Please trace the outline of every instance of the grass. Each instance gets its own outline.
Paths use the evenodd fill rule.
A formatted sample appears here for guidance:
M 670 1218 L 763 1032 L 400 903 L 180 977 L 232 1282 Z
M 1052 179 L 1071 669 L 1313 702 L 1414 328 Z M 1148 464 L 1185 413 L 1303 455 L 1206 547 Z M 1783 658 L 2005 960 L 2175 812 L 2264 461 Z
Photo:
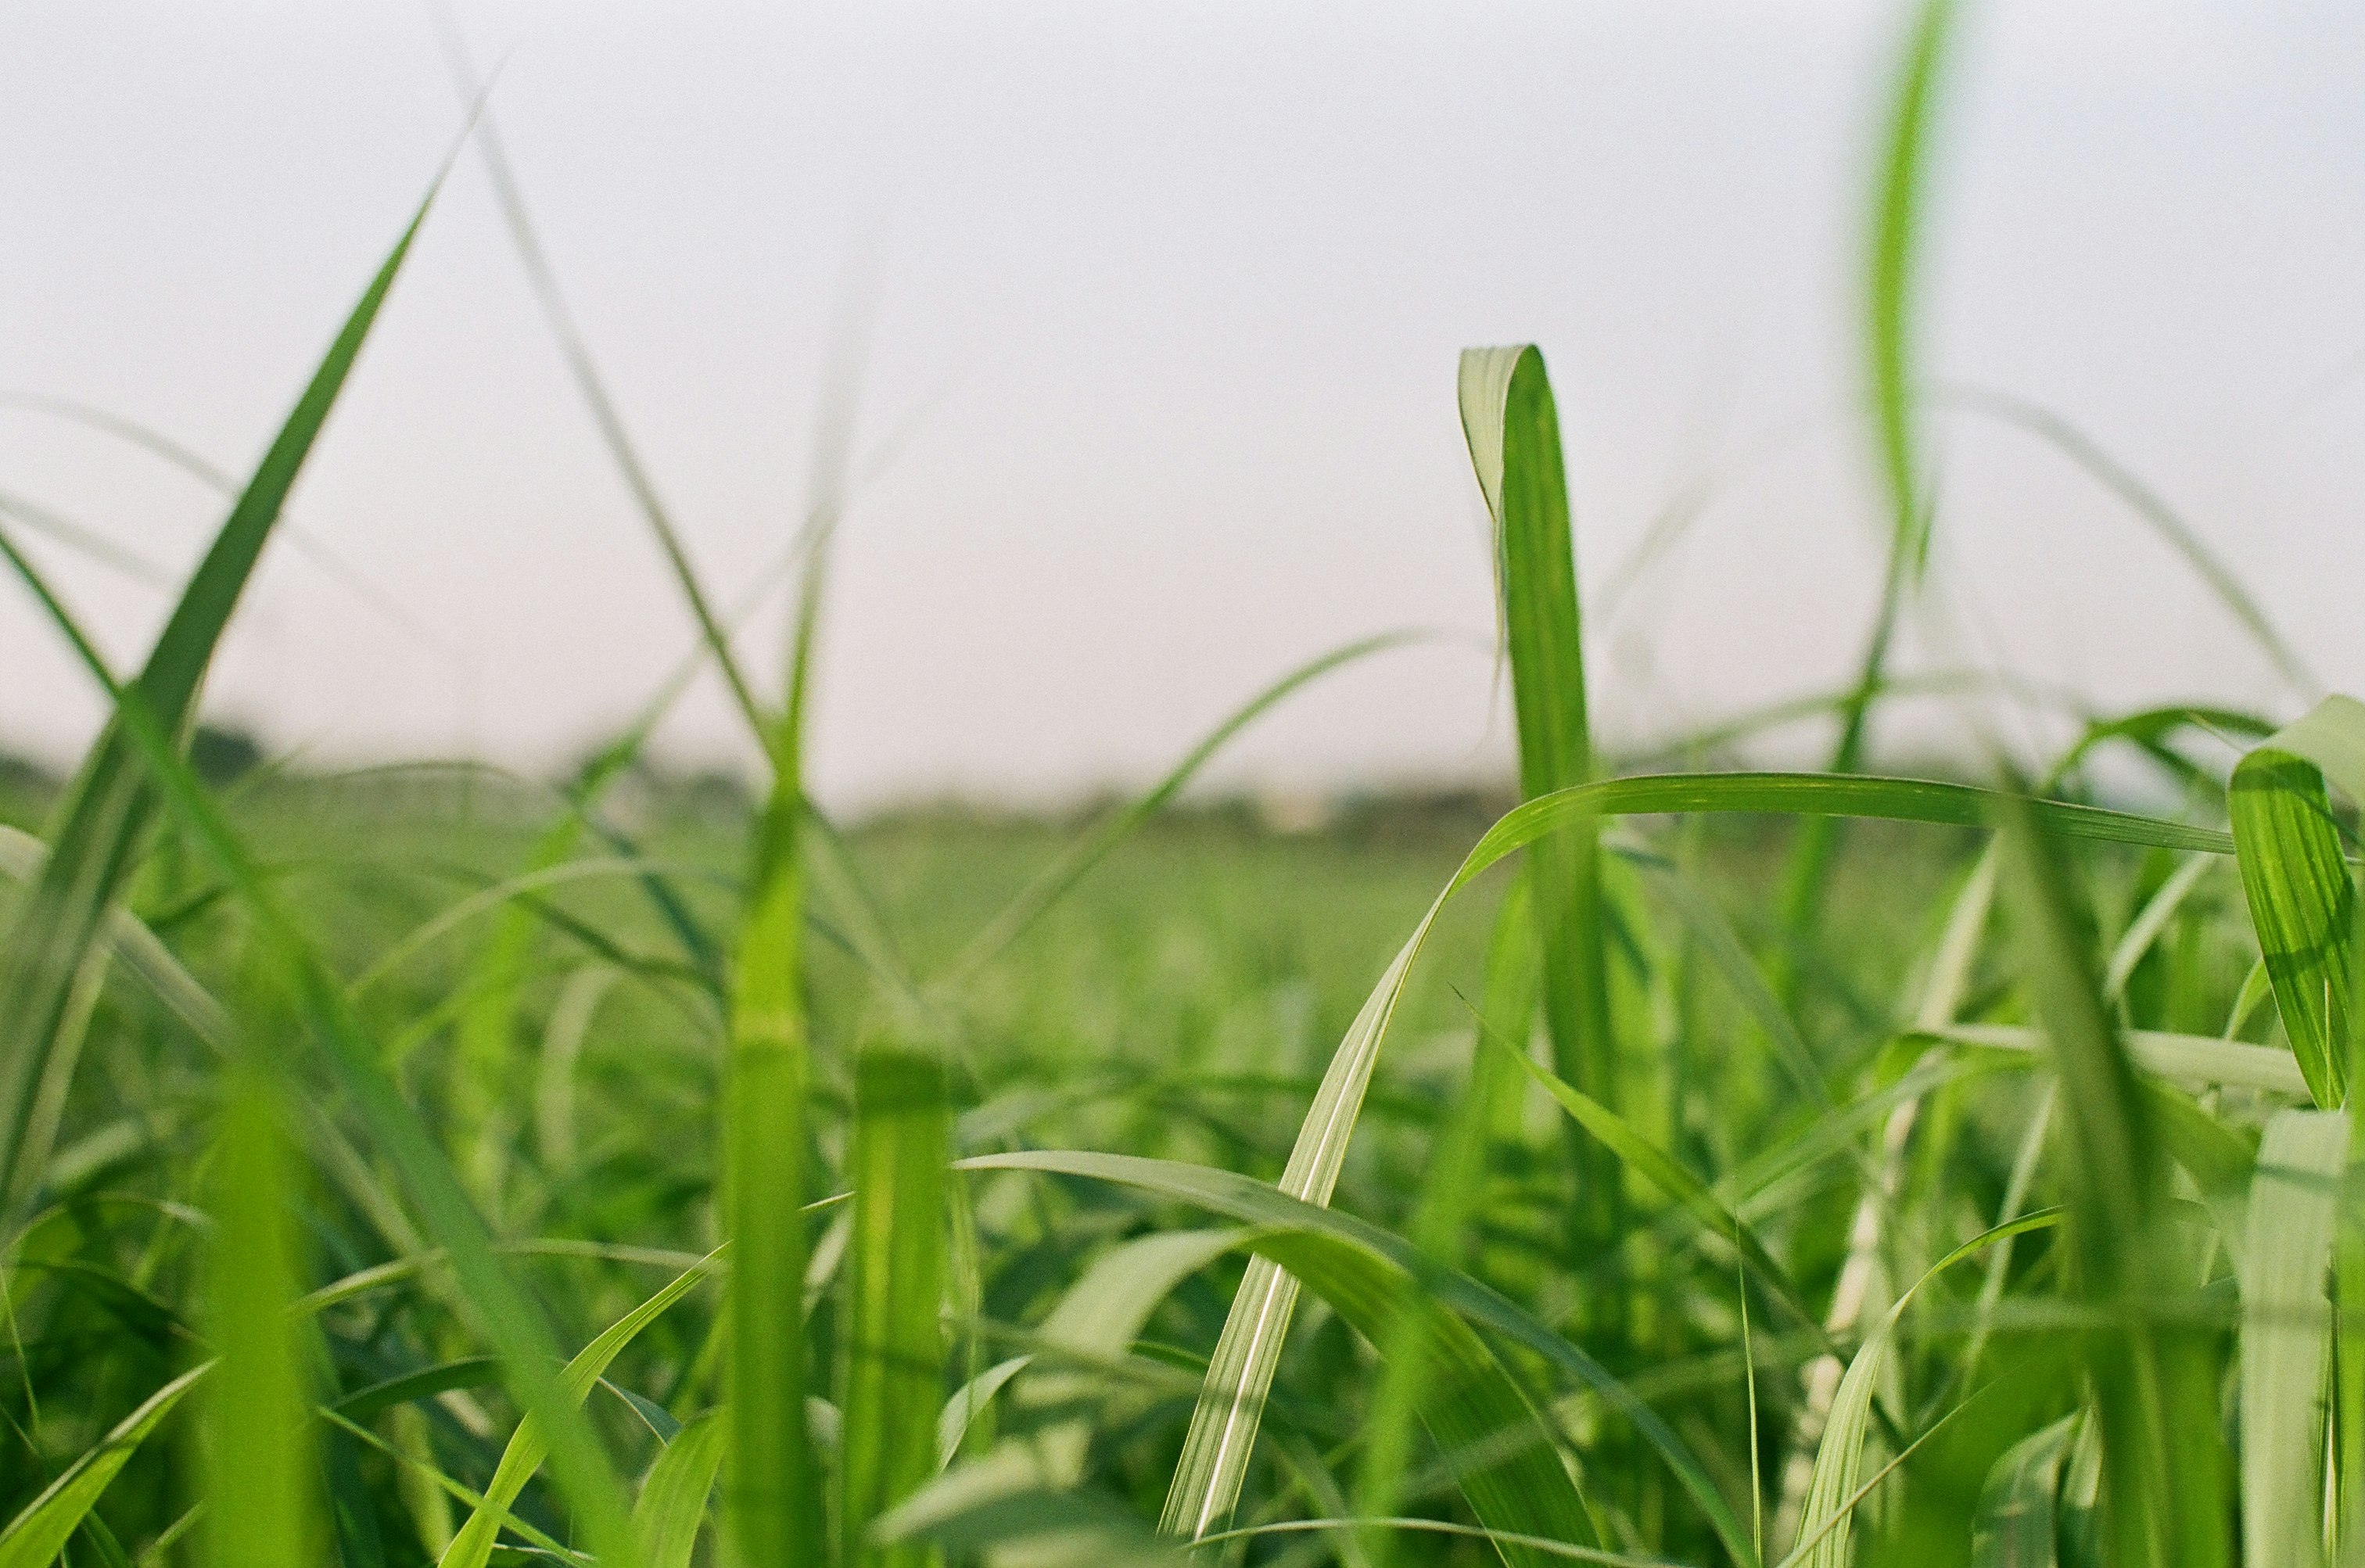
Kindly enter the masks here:
M 922 812 L 846 825 L 804 794 L 801 762 L 846 431 L 824 431 L 791 640 L 770 688 L 657 498 L 488 130 L 498 194 L 574 375 L 701 630 L 697 658 L 565 790 L 450 768 L 204 778 L 190 753 L 206 670 L 310 447 L 396 286 L 415 221 L 366 289 L 136 675 L 113 671 L 5 523 L 0 552 L 109 700 L 113 720 L 65 787 L 0 778 L 0 1563 L 611 1564 L 1506 1563 L 2272 1565 L 2365 1561 L 2365 1248 L 2345 1103 L 2358 1072 L 2356 808 L 2365 801 L 2365 705 L 2305 689 L 2264 612 L 2160 496 L 2053 415 L 1989 393 L 1973 401 L 2052 443 L 2164 535 L 2294 682 L 2292 711 L 2103 713 L 2030 781 L 1967 720 L 1962 778 L 1884 778 L 1863 771 L 1943 503 L 1911 336 L 1929 146 L 1955 11 L 1935 0 L 1910 18 L 1870 208 L 1868 435 L 1891 501 L 1888 572 L 1859 679 L 1766 721 L 1835 720 L 1841 742 L 1825 773 L 1718 771 L 1735 732 L 1695 737 L 1687 773 L 1623 769 L 1589 734 L 1577 545 L 1544 359 L 1525 345 L 1467 355 L 1459 389 L 1476 488 L 1491 513 L 1519 766 L 1501 800 L 1372 801 L 1292 833 L 1189 793 L 1200 766 L 1310 681 L 1401 641 L 1376 637 L 1281 676 L 1141 796 L 1080 823 Z M 691 671 L 716 665 L 768 765 L 760 802 L 642 787 L 643 743 Z

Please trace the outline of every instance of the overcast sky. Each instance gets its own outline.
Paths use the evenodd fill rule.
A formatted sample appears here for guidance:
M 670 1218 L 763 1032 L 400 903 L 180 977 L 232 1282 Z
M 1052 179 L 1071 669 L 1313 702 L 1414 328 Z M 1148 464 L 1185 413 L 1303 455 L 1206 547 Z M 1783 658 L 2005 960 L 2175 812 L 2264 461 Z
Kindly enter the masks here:
M 1229 778 L 1292 786 L 1499 767 L 1486 546 L 1453 409 L 1454 353 L 1466 343 L 1538 341 L 1561 396 L 1584 579 L 1597 593 L 1668 501 L 1706 472 L 1732 475 L 1693 532 L 1589 626 L 1599 722 L 1630 742 L 1839 680 L 1856 656 L 1875 581 L 1880 514 L 1857 408 L 1862 218 L 1900 12 L 1864 3 L 1059 4 L 922 0 L 824 6 L 568 2 L 463 6 L 470 47 L 504 65 L 491 104 L 561 281 L 701 568 L 727 600 L 779 556 L 804 509 L 831 324 L 869 305 L 854 445 L 890 454 L 856 492 L 832 588 L 815 750 L 824 790 L 846 800 L 946 790 L 1050 794 L 1149 774 L 1268 678 L 1357 634 L 1416 625 L 1449 635 L 1338 678 L 1269 720 L 1236 754 Z M 2070 417 L 2185 512 L 2331 686 L 2359 687 L 2365 554 L 2365 22 L 2348 6 L 1972 0 L 1946 95 L 1927 276 L 1926 367 L 1934 378 L 2012 389 Z M 250 466 L 454 139 L 462 120 L 428 11 L 414 4 L 26 4 L 0 9 L 0 388 L 82 400 L 156 427 L 228 469 Z M 291 516 L 366 588 L 275 545 L 219 662 L 210 709 L 330 758 L 474 753 L 547 767 L 623 720 L 688 649 L 684 610 L 562 369 L 473 152 L 460 161 L 297 494 Z M 2123 507 L 2026 435 L 1962 413 L 1933 413 L 1944 478 L 1939 577 L 1965 657 L 2113 701 L 2198 695 L 2293 709 L 2265 660 Z M 219 520 L 219 498 L 118 441 L 24 406 L 0 406 L 0 493 L 45 507 L 178 574 Z M 26 596 L 0 586 L 0 741 L 64 757 L 91 733 L 99 705 Z M 51 546 L 42 553 L 121 663 L 136 661 L 169 601 L 166 588 Z M 748 755 L 717 689 L 687 699 L 665 740 L 690 759 Z M 776 679 L 778 606 L 747 631 L 750 662 Z

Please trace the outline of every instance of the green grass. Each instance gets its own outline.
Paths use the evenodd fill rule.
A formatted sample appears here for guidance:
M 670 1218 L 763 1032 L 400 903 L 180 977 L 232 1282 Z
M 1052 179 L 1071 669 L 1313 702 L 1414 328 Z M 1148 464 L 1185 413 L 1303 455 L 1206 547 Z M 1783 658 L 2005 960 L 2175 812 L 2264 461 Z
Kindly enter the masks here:
M 1837 721 L 1823 774 L 1624 769 L 1589 734 L 1577 544 L 1543 357 L 1524 346 L 1464 358 L 1461 413 L 1495 553 L 1519 765 L 1499 798 L 1369 800 L 1298 833 L 1191 792 L 1200 767 L 1310 682 L 1404 640 L 1381 635 L 1281 675 L 1138 797 L 1078 821 L 922 811 L 846 824 L 805 795 L 801 762 L 851 396 L 822 432 L 793 635 L 770 691 L 639 460 L 487 124 L 486 151 L 530 277 L 602 436 L 700 626 L 701 647 L 577 779 L 556 790 L 465 767 L 201 778 L 191 745 L 206 670 L 338 392 L 395 289 L 412 227 L 365 290 L 136 675 L 115 673 L 11 533 L 0 552 L 107 698 L 114 717 L 68 784 L 0 774 L 0 1562 L 449 1564 L 1438 1563 L 2201 1565 L 2365 1562 L 2365 1247 L 2344 1103 L 2359 1077 L 2355 809 L 2365 802 L 2365 707 L 2340 697 L 2265 716 L 2196 706 L 2101 716 L 2029 780 L 1967 727 L 1953 779 L 1866 773 L 1892 645 L 1945 514 L 1910 327 L 1953 7 L 1932 0 L 1909 19 L 1869 208 L 1867 433 L 1891 501 L 1888 573 L 1857 681 L 1775 715 Z M 648 785 L 643 744 L 692 673 L 713 664 L 768 764 L 759 803 Z M 2052 414 L 1978 393 L 2149 520 L 2305 694 L 2264 611 L 2163 498 Z M 2140 809 L 2097 790 L 2102 757 L 2149 778 Z M 1730 732 L 1667 754 L 1722 756 Z

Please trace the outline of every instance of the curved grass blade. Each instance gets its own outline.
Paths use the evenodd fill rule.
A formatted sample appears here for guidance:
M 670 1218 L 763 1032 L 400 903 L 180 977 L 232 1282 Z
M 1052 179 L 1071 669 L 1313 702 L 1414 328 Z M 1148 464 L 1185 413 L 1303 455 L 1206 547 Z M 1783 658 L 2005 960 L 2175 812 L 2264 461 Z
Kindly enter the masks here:
M 0 945 L 0 1204 L 17 1210 L 31 1200 L 56 1130 L 43 1106 L 61 1103 L 79 1050 L 72 999 L 92 966 L 105 962 L 101 938 L 106 913 L 130 873 L 157 810 L 156 793 L 119 719 L 110 722 L 83 763 L 49 836 L 52 854 Z M 364 291 L 189 580 L 133 686 L 163 734 L 176 738 L 187 730 L 207 668 L 309 452 L 329 417 L 433 199 L 430 193 Z
M 2338 1106 L 2347 1097 L 2356 894 L 2327 793 L 2327 783 L 2337 784 L 2353 801 L 2365 802 L 2365 703 L 2334 695 L 2245 756 L 2233 772 L 2229 808 L 2244 890 L 2276 1002 L 2303 1074 L 2320 1108 Z
M 728 631 L 701 586 L 683 540 L 634 444 L 567 303 L 536 231 L 490 111 L 479 108 L 473 129 L 484 165 L 530 286 L 599 433 L 658 544 L 740 712 L 758 742 L 769 746 L 774 722 L 767 715 L 732 647 Z M 482 104 L 483 88 L 451 16 L 439 6 L 433 13 L 459 97 L 465 104 Z
M 1007 904 L 950 965 L 940 985 L 956 989 L 1008 948 L 1031 924 L 1149 819 L 1168 804 L 1231 739 L 1292 694 L 1323 676 L 1369 655 L 1420 641 L 1418 633 L 1399 632 L 1362 639 L 1313 659 L 1272 683 L 1225 719 L 1150 789 L 1067 849 Z
M 855 1195 L 842 1338 L 846 1361 L 840 1450 L 840 1562 L 888 1568 L 920 1568 L 925 1553 L 915 1542 L 882 1548 L 869 1540 L 871 1522 L 912 1494 L 934 1473 L 947 1359 L 941 1319 L 946 1281 L 945 1212 L 950 1117 L 944 1062 L 928 1051 L 880 1047 L 864 1050 L 857 1060 L 850 1178 Z
M 2292 1099 L 2308 1098 L 2308 1084 L 2290 1053 L 2277 1047 L 2250 1045 L 2213 1036 L 2182 1035 L 2158 1031 L 2133 1030 L 2124 1032 L 2124 1043 L 2134 1062 L 2146 1072 L 2192 1088 L 2227 1087 L 2252 1090 Z M 1955 1044 L 2034 1054 L 2046 1050 L 2046 1037 L 2041 1030 L 2012 1025 L 1955 1025 L 1922 1032 Z
M 2089 434 L 2057 414 L 2026 398 L 1991 388 L 1956 386 L 1936 394 L 1944 401 L 1978 411 L 2013 425 L 2052 445 L 2124 502 L 2180 555 L 2247 633 L 2284 680 L 2302 691 L 2321 690 L 2321 684 L 2279 633 L 2236 575 L 2209 549 L 2196 530 L 2151 487 L 2099 445 Z
M 1508 1538 L 1537 1538 L 1582 1546 L 1599 1546 L 1588 1513 L 1540 1416 L 1485 1343 L 1463 1320 L 1436 1302 L 1403 1267 L 1331 1236 L 1294 1229 L 1251 1240 L 1322 1298 L 1370 1344 L 1383 1350 L 1415 1340 L 1423 1374 L 1417 1401 L 1422 1419 L 1479 1520 L 1505 1535 L 1495 1543 L 1509 1568 L 1532 1568 L 1544 1558 Z
M 992 1364 L 956 1390 L 947 1401 L 938 1419 L 936 1468 L 939 1473 L 951 1464 L 981 1415 L 985 1413 L 995 1396 L 1018 1375 L 1033 1364 L 1032 1355 L 1018 1355 Z
M 2285 1111 L 2268 1126 L 2250 1190 L 2247 1244 L 2239 1257 L 2242 1302 L 2240 1429 L 2244 1560 L 2248 1568 L 2304 1568 L 2323 1556 L 2325 1399 L 2333 1331 L 2326 1292 L 2342 1181 L 2348 1159 L 2350 1134 L 2342 1112 Z
M 483 1225 L 418 1116 L 384 1071 L 382 1055 L 348 1008 L 342 987 L 305 940 L 261 870 L 196 778 L 136 686 L 118 685 L 77 621 L 5 533 L 0 533 L 0 554 L 32 591 L 109 699 L 118 725 L 185 829 L 211 857 L 253 914 L 258 950 L 274 963 L 319 1041 L 343 1093 L 392 1164 L 452 1264 L 461 1303 L 495 1341 L 521 1406 L 546 1424 L 555 1470 L 587 1536 L 602 1557 L 626 1565 L 634 1561 L 629 1525 L 608 1456 L 550 1368 L 555 1358 L 546 1323 L 498 1262 Z
M 2060 1211 L 2046 1210 L 2005 1222 L 1949 1252 L 1904 1292 L 1858 1349 L 1840 1383 L 1816 1456 L 1799 1528 L 1799 1543 L 1784 1563 L 1803 1562 L 1809 1568 L 1848 1568 L 1853 1514 L 1866 1492 L 1858 1484 L 1865 1445 L 1873 1417 L 1873 1402 L 1884 1365 L 1892 1353 L 1897 1327 L 1918 1294 L 1940 1274 L 1991 1245 L 2060 1222 Z
M 1439 1305 L 1532 1353 L 1552 1370 L 1588 1387 L 1638 1431 L 1664 1462 L 1736 1562 L 1757 1564 L 1749 1531 L 1691 1451 L 1660 1417 L 1597 1361 L 1489 1287 L 1426 1257 L 1405 1240 L 1361 1220 L 1299 1199 L 1238 1173 L 1180 1162 L 1085 1151 L 1058 1150 L 975 1156 L 955 1162 L 958 1170 L 1021 1170 L 1088 1178 L 1137 1188 L 1222 1214 L 1271 1233 L 1297 1232 L 1329 1238 L 1372 1253 L 1401 1269 Z
M 530 1413 L 511 1435 L 482 1500 L 440 1560 L 439 1568 L 486 1568 L 510 1509 L 550 1452 L 542 1424 Z M 578 1406 L 615 1358 L 644 1329 L 711 1274 L 712 1258 L 685 1271 L 592 1339 L 568 1361 L 559 1379 L 567 1400 Z
M 98 1499 L 140 1445 L 153 1433 L 186 1393 L 212 1369 L 210 1361 L 184 1373 L 161 1387 L 109 1430 L 103 1440 L 80 1457 L 9 1522 L 0 1536 L 0 1568 L 50 1568 Z
M 1574 820 L 1664 812 L 1729 811 L 1860 816 L 1985 828 L 2003 803 L 2024 798 L 1966 785 L 1852 776 L 1746 773 L 1663 776 L 1598 781 L 1531 800 L 1503 816 L 1474 846 L 1375 984 L 1337 1049 L 1302 1125 L 1279 1187 L 1283 1195 L 1327 1204 L 1342 1164 L 1383 1040 L 1412 966 L 1447 901 L 1487 868 Z M 1161 1529 L 1194 1538 L 1214 1529 L 1235 1505 L 1295 1304 L 1295 1284 L 1267 1259 L 1251 1263 L 1225 1325 L 1168 1497 Z M 2092 807 L 2031 800 L 2021 808 L 2048 831 L 2068 836 L 2225 853 L 2231 843 L 2225 834 Z
M 1997 1461 L 1982 1488 L 1973 1523 L 1971 1559 L 1973 1568 L 2057 1568 L 2058 1512 L 2063 1472 L 2081 1418 L 2075 1412 L 2017 1442 Z
M 1048 1412 L 1079 1405 L 1091 1392 L 1090 1364 L 1112 1362 L 1129 1350 L 1154 1310 L 1182 1281 L 1241 1243 L 1241 1234 L 1231 1230 L 1160 1231 L 1126 1240 L 1102 1253 L 1061 1298 L 1038 1330 L 1042 1361 L 1019 1386 L 1017 1403 Z M 1054 1486 L 1073 1486 L 1082 1478 L 1091 1433 L 1088 1422 L 1081 1417 L 1050 1424 L 1026 1439 L 1046 1481 Z M 1062 1359 L 1079 1364 L 1071 1368 L 1057 1364 Z
M 1572 526 L 1556 407 L 1541 354 L 1531 345 L 1464 350 L 1459 364 L 1457 393 L 1465 441 L 1493 523 L 1499 613 L 1512 680 L 1521 796 L 1530 800 L 1586 783 L 1594 776 Z M 1597 820 L 1577 815 L 1530 851 L 1526 873 L 1542 958 L 1542 1010 L 1559 1076 L 1615 1110 L 1621 1101 L 1605 944 Z M 1569 1147 L 1576 1190 L 1567 1212 L 1569 1258 L 1600 1257 L 1612 1248 L 1623 1226 L 1617 1169 L 1598 1146 L 1573 1133 Z M 1624 1317 L 1622 1290 L 1597 1301 L 1601 1331 L 1617 1338 Z
M 644 1481 L 632 1518 L 647 1568 L 689 1568 L 723 1459 L 727 1429 L 721 1411 L 710 1411 L 685 1424 L 662 1450 Z
M 1490 1047 L 1508 1055 L 1576 1125 L 1693 1217 L 1702 1231 L 1732 1243 L 1774 1294 L 1814 1337 L 1822 1337 L 1822 1324 L 1784 1266 L 1766 1249 L 1754 1230 L 1694 1174 L 1633 1128 L 1628 1122 L 1525 1057 L 1490 1040 Z
M 1863 765 L 1873 708 L 1885 683 L 1888 660 L 1902 609 L 1926 566 L 1933 504 L 1922 479 L 1915 426 L 1912 306 L 1922 230 L 1933 105 L 1956 14 L 1956 0 L 1920 0 L 1899 62 L 1875 200 L 1866 296 L 1866 319 L 1875 435 L 1892 519 L 1881 593 L 1856 687 L 1840 711 L 1841 726 L 1828 771 L 1851 774 Z M 1820 914 L 1821 890 L 1835 839 L 1835 823 L 1810 822 L 1798 835 L 1784 883 L 1782 913 L 1785 928 L 1802 941 Z M 1777 972 L 1776 994 L 1788 1003 L 1795 987 L 1796 967 L 1786 958 Z

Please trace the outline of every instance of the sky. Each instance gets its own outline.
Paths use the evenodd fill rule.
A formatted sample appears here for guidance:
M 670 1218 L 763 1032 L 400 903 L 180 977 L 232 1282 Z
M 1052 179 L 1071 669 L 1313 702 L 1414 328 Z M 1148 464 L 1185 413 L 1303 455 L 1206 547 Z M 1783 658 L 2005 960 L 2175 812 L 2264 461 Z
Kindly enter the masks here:
M 1865 221 L 1902 12 L 1844 0 L 1146 4 L 936 0 L 804 6 L 522 0 L 455 10 L 552 264 L 634 442 L 717 599 L 735 603 L 773 572 L 812 505 L 827 409 L 846 417 L 855 469 L 829 585 L 813 749 L 820 790 L 850 802 L 945 793 L 1048 799 L 1149 778 L 1269 680 L 1352 638 L 1406 627 L 1433 634 L 1333 676 L 1261 722 L 1218 772 L 1229 785 L 1303 790 L 1508 771 L 1485 521 L 1454 415 L 1455 353 L 1470 343 L 1537 342 L 1563 408 L 1597 727 L 1627 747 L 1844 680 L 1861 651 L 1886 524 L 1862 412 Z M 1968 0 L 1942 96 L 1917 339 L 1929 386 L 2005 389 L 2064 416 L 2167 499 L 2240 576 L 2324 686 L 2358 688 L 2365 476 L 2365 19 L 2336 4 Z M 423 5 L 23 2 L 0 17 L 0 502 L 122 667 L 135 664 L 224 509 L 219 494 L 42 398 L 106 409 L 244 474 L 462 133 L 465 114 Z M 689 652 L 691 622 L 539 315 L 476 150 L 463 149 L 216 665 L 207 709 L 322 762 L 467 755 L 555 769 L 626 721 Z M 1931 617 L 1906 653 L 1922 669 L 1981 668 L 2102 706 L 2197 697 L 2294 713 L 2304 701 L 2173 554 L 2056 451 L 1955 398 L 1925 416 L 1940 497 Z M 102 705 L 28 595 L 0 585 L 0 744 L 63 761 L 94 734 Z M 717 683 L 702 678 L 660 732 L 670 756 L 747 766 L 754 753 Z M 777 687 L 784 610 L 777 592 L 745 622 L 748 666 Z M 1655 519 L 1706 483 L 1710 499 L 1676 543 L 1627 570 Z M 34 538 L 26 508 L 85 528 L 144 567 Z M 1893 749 L 1949 733 L 1944 711 L 1893 725 Z M 1767 754 L 1812 755 L 1810 729 Z

